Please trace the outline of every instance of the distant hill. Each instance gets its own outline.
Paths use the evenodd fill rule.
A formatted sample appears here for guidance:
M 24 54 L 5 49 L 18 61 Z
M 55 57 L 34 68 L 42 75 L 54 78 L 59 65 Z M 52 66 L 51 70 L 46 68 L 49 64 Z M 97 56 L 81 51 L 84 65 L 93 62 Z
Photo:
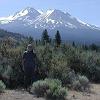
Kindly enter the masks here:
M 9 32 L 5 30 L 1 29 L 0 30 L 0 39 L 7 38 L 7 37 L 12 38 L 16 40 L 21 40 L 25 38 L 24 36 L 18 33 Z

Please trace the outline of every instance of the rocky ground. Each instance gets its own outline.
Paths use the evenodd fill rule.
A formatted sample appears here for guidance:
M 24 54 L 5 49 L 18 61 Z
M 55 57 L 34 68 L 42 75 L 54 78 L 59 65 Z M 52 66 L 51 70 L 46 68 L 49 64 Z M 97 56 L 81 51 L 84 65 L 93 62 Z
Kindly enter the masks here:
M 70 100 L 100 100 L 100 84 L 92 84 L 93 88 L 92 87 L 92 91 L 93 92 L 89 93 L 84 92 L 86 93 L 81 92 L 71 91 L 68 92 L 68 96 L 67 99 Z M 36 96 L 32 95 L 27 92 L 23 90 L 6 90 L 5 93 L 1 94 L 0 96 L 0 100 L 46 100 L 42 98 L 37 98 Z

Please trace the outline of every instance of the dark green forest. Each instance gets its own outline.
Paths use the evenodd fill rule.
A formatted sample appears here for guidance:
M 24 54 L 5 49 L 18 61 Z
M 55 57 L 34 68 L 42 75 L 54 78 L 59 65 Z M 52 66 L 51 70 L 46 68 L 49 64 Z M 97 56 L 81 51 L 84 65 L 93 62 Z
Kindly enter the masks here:
M 4 80 L 3 81 L 6 85 L 8 88 L 12 88 L 21 87 L 23 84 L 23 78 L 24 74 L 22 68 L 22 56 L 28 44 L 33 44 L 37 57 L 37 63 L 38 67 L 36 73 L 37 80 L 48 78 L 51 78 L 60 80 L 62 82 L 63 86 L 69 86 L 69 84 L 71 85 L 76 82 L 76 80 L 80 79 L 89 80 L 89 82 L 93 82 L 100 83 L 100 47 L 94 44 L 89 45 L 83 44 L 77 45 L 73 40 L 73 43 L 63 42 L 62 43 L 61 34 L 58 30 L 56 34 L 55 32 L 55 38 L 51 38 L 48 34 L 48 31 L 46 30 L 43 31 L 43 33 L 41 33 L 41 39 L 39 40 L 35 40 L 34 38 L 30 37 L 24 37 L 21 35 L 9 32 L 2 30 L 0 30 L 0 80 Z

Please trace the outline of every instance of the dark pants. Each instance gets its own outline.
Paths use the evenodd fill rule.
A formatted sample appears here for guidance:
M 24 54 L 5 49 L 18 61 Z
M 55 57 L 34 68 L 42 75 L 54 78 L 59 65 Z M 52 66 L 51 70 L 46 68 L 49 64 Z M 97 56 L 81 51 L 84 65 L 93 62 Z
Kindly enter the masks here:
M 31 86 L 34 81 L 35 77 L 34 70 L 33 68 L 27 68 L 29 69 L 25 69 L 24 76 L 24 86 L 26 89 Z

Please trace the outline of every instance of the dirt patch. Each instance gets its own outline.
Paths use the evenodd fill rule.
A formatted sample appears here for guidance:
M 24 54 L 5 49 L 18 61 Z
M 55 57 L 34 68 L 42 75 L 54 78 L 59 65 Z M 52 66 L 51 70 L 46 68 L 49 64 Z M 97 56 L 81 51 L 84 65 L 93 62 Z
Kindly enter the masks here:
M 5 93 L 4 92 L 1 96 L 0 94 L 0 100 L 45 100 L 42 98 L 38 98 L 35 96 L 31 94 L 30 94 L 27 92 L 23 90 L 6 90 Z
M 69 96 L 68 94 L 68 100 L 100 100 L 100 84 L 92 84 L 92 86 L 91 93 L 89 93 L 83 92 L 85 93 L 82 92 L 70 91 L 68 92 Z
M 100 100 L 100 84 L 92 84 L 93 88 L 92 89 L 92 93 L 88 93 L 84 92 L 86 93 L 73 91 L 68 91 L 68 98 L 67 96 L 68 100 Z M 23 90 L 6 90 L 5 93 L 4 92 L 1 96 L 0 94 L 0 100 L 46 100 L 43 98 L 38 98 L 35 96 L 31 94 L 30 94 L 27 92 Z

